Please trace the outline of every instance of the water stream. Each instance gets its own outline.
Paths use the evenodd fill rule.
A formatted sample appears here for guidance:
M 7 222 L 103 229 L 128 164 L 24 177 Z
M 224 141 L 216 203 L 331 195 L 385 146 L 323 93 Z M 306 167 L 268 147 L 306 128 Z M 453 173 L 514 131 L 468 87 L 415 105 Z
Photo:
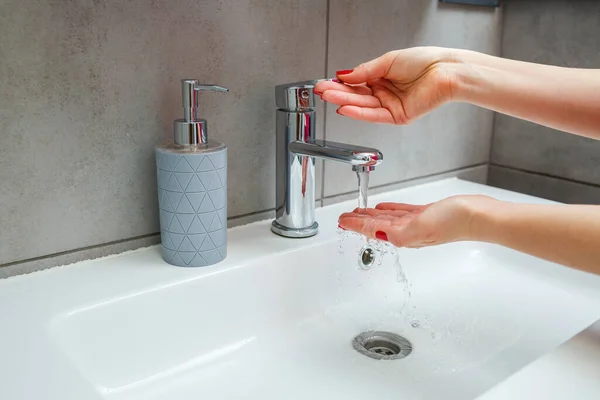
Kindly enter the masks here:
M 359 194 L 358 195 L 358 208 L 363 209 L 368 208 L 368 195 L 369 175 L 369 171 L 357 171 L 358 185 Z
M 413 314 L 413 310 L 408 306 L 411 302 L 411 285 L 407 278 L 400 261 L 400 250 L 390 243 L 379 240 L 366 238 L 362 235 L 354 232 L 338 229 L 340 240 L 338 250 L 340 254 L 344 254 L 344 241 L 351 237 L 363 238 L 366 243 L 376 252 L 376 264 L 380 266 L 385 258 L 391 258 L 391 262 L 386 264 L 392 264 L 396 271 L 396 279 L 403 287 L 405 297 L 405 301 L 400 310 L 400 314 L 403 314 L 407 319 L 412 320 L 411 326 L 416 329 L 420 324 Z M 358 207 L 361 209 L 368 208 L 368 195 L 369 173 L 368 171 L 357 172 L 358 186 Z M 361 258 L 361 249 L 357 253 L 357 257 Z

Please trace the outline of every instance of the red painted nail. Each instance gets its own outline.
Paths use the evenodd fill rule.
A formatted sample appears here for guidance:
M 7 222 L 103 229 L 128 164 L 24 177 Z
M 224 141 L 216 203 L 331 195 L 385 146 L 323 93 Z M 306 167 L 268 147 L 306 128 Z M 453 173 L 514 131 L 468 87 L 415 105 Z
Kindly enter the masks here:
M 332 81 L 330 82 L 341 83 L 343 82 L 339 80 L 340 79 L 334 78 L 330 80 Z
M 377 231 L 376 234 L 376 238 L 380 240 L 387 241 L 388 241 L 388 238 L 386 233 L 382 231 Z
M 351 73 L 355 70 L 351 69 L 349 70 L 340 70 L 336 71 L 336 74 L 339 75 L 346 75 Z

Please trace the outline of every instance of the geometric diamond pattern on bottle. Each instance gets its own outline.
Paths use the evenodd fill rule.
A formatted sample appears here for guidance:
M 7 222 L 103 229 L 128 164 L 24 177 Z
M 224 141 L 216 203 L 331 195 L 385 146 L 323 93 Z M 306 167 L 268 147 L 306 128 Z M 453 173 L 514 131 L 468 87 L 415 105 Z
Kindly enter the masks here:
M 158 194 L 162 246 L 161 251 L 163 259 L 173 265 L 192 267 L 208 266 L 223 260 L 226 256 L 227 224 L 227 155 L 226 148 L 213 153 L 193 154 L 180 154 L 157 148 L 156 155 Z

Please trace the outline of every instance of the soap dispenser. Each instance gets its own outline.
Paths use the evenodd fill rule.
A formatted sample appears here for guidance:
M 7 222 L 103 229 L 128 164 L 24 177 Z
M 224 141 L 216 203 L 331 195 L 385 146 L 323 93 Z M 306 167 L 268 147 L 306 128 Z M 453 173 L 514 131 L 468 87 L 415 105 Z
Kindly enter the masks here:
M 182 104 L 185 118 L 174 121 L 174 141 L 156 147 L 156 161 L 161 237 L 161 250 L 163 259 L 169 264 L 185 267 L 198 267 L 207 266 L 220 262 L 226 257 L 227 221 L 227 149 L 224 144 L 208 139 L 207 120 L 197 119 L 198 93 L 205 90 L 223 92 L 229 90 L 220 86 L 199 84 L 197 79 L 184 79 L 182 83 Z

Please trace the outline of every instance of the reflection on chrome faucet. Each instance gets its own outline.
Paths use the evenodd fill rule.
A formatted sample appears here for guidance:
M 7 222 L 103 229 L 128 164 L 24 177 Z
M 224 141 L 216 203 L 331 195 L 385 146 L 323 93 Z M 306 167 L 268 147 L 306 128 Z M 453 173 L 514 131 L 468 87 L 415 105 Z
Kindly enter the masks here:
M 272 231 L 281 236 L 298 238 L 314 236 L 318 231 L 318 225 L 315 219 L 315 158 L 337 161 L 351 165 L 353 170 L 359 172 L 371 171 L 383 161 L 383 154 L 376 149 L 315 139 L 315 117 L 314 80 L 275 86 L 275 92 L 277 109 L 276 128 L 276 219 L 272 224 Z

